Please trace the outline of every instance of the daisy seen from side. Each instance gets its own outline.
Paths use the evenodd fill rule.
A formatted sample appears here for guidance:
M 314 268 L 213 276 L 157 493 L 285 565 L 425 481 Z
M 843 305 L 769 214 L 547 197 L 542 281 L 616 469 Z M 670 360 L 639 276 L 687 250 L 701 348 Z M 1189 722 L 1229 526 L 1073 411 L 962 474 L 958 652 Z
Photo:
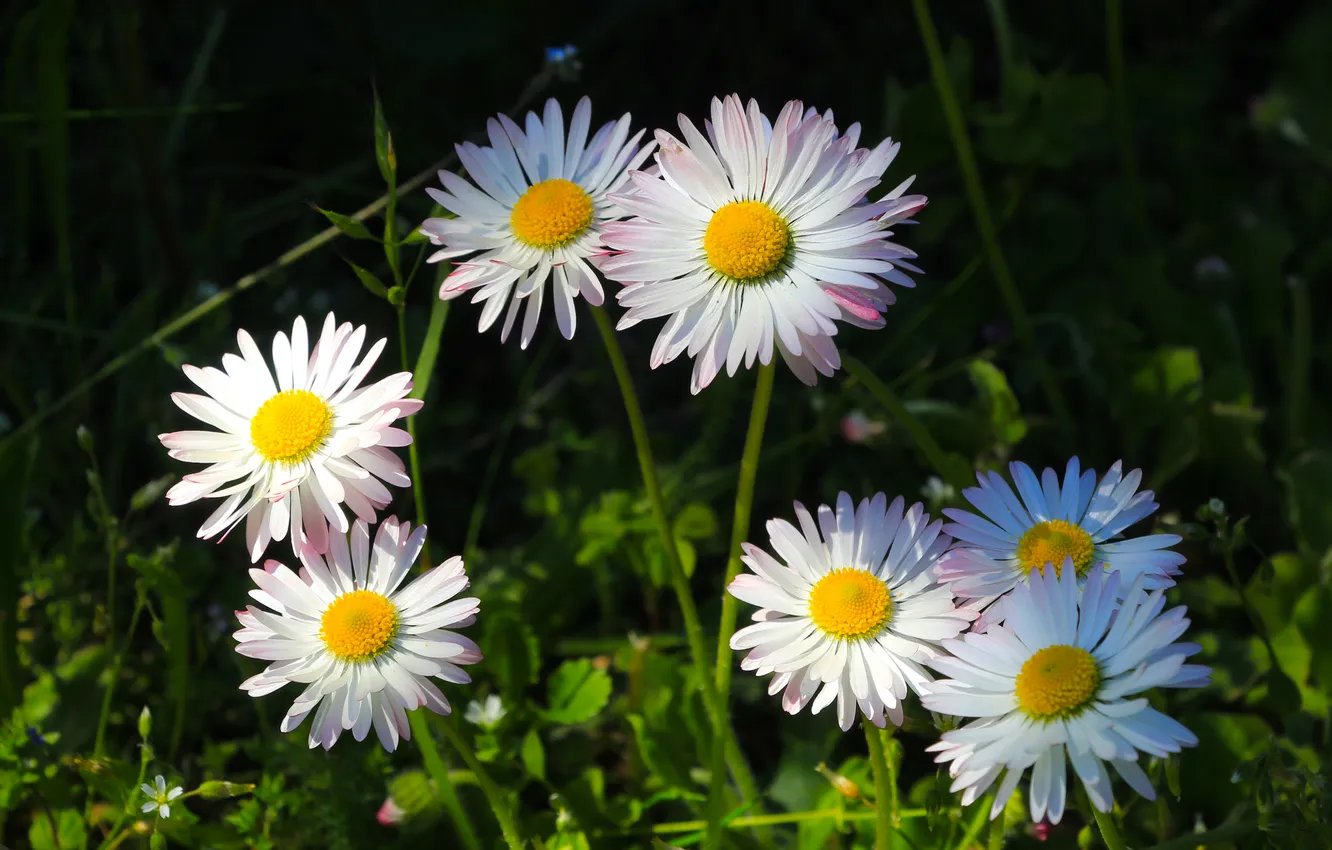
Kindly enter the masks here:
M 249 571 L 257 586 L 249 595 L 261 604 L 236 613 L 243 628 L 234 633 L 239 654 L 272 662 L 266 669 L 240 686 L 256 698 L 294 682 L 305 686 L 281 722 L 281 731 L 290 732 L 313 713 L 308 746 L 331 748 L 345 729 L 362 741 L 372 726 L 385 750 L 394 751 L 400 739 L 411 739 L 407 713 L 422 706 L 438 714 L 450 714 L 452 706 L 431 679 L 467 684 L 471 677 L 460 667 L 481 661 L 481 652 L 473 640 L 451 630 L 473 624 L 480 604 L 476 597 L 453 598 L 469 585 L 461 557 L 453 557 L 402 586 L 424 544 L 426 528 L 387 518 L 379 526 L 372 545 L 368 525 L 357 520 L 349 535 L 331 535 L 327 562 L 309 546 L 302 551 L 300 575 L 274 560 Z
M 1095 566 L 1080 592 L 1077 574 L 1067 559 L 1061 572 L 1046 567 L 1012 590 L 1007 623 L 942 642 L 947 654 L 932 658 L 929 665 L 951 678 L 935 681 L 921 701 L 929 710 L 975 720 L 943 734 L 940 741 L 926 748 L 949 766 L 953 791 L 963 791 L 962 805 L 969 805 L 1002 777 L 989 816 L 997 817 L 1027 770 L 1032 770 L 1029 800 L 1032 820 L 1061 821 L 1068 796 L 1066 768 L 1070 764 L 1098 811 L 1109 812 L 1114 804 L 1107 761 L 1132 789 L 1150 801 L 1156 794 L 1138 759 L 1140 752 L 1162 758 L 1198 741 L 1181 723 L 1150 707 L 1144 693 L 1157 687 L 1196 688 L 1209 683 L 1210 668 L 1184 663 L 1200 646 L 1177 642 L 1190 623 L 1182 606 L 1163 613 L 1164 590 L 1147 591 L 1143 574 L 1132 579 L 1120 603 L 1123 574 Z
M 630 172 L 631 185 L 611 198 L 635 217 L 606 225 L 604 238 L 612 252 L 599 262 L 606 276 L 627 285 L 616 297 L 627 310 L 617 325 L 621 330 L 650 319 L 667 318 L 650 355 L 653 369 L 686 353 L 694 360 L 690 389 L 697 394 L 724 368 L 732 376 L 741 364 L 770 363 L 775 349 L 801 381 L 809 385 L 840 368 L 840 356 L 833 340 L 839 321 L 874 330 L 884 326 L 883 311 L 896 300 L 887 283 L 910 287 L 913 252 L 891 241 L 891 227 L 927 205 L 925 196 L 904 194 L 914 178 L 909 178 L 875 202 L 866 201 L 901 146 L 888 138 L 872 149 L 858 148 L 859 124 L 840 134 L 830 110 L 822 114 L 793 100 L 770 122 L 755 103 L 732 95 L 713 102 L 705 136 L 683 114 L 678 118 L 683 140 L 659 129 L 655 172 Z
M 920 693 L 932 678 L 922 665 L 938 653 L 937 642 L 960 634 L 976 615 L 954 605 L 951 592 L 936 583 L 931 569 L 950 541 L 918 502 L 906 510 L 901 496 L 890 504 L 882 492 L 855 505 L 848 493 L 840 493 L 835 508 L 820 504 L 814 516 L 798 502 L 795 507 L 799 528 L 782 518 L 766 524 L 775 558 L 759 546 L 744 543 L 742 561 L 752 572 L 739 574 L 727 589 L 733 596 L 760 608 L 753 616 L 754 624 L 737 631 L 730 640 L 732 650 L 750 650 L 740 666 L 761 676 L 772 674 L 769 694 L 782 693 L 782 707 L 795 715 L 813 699 L 813 714 L 835 702 L 838 724 L 844 730 L 850 729 L 858 710 L 879 727 L 903 722 L 903 702 L 909 690 Z
M 983 630 L 1007 616 L 1007 603 L 1002 597 L 1047 564 L 1058 573 L 1069 560 L 1081 582 L 1095 566 L 1122 573 L 1120 587 L 1126 589 L 1141 575 L 1147 591 L 1173 586 L 1185 556 L 1168 548 L 1182 540 L 1177 534 L 1157 534 L 1125 538 L 1126 529 L 1153 514 L 1159 507 L 1151 490 L 1140 490 L 1141 469 L 1124 474 L 1118 460 L 1099 481 L 1095 469 L 1082 470 L 1077 456 L 1067 463 L 1062 482 L 1054 469 L 1046 468 L 1039 478 L 1027 464 L 1015 461 L 1009 467 L 1014 487 L 996 472 L 978 473 L 978 487 L 963 490 L 962 494 L 980 513 L 945 508 L 944 514 L 952 520 L 944 530 L 958 541 L 939 561 L 938 576 L 960 598 L 975 600 L 975 607 L 985 609 L 975 628 Z
M 246 519 L 246 545 L 252 561 L 257 561 L 271 541 L 291 537 L 292 551 L 298 554 L 306 544 L 323 554 L 328 546 L 329 528 L 344 535 L 350 528 L 343 504 L 368 523 L 392 500 L 387 484 L 411 486 L 403 462 L 389 449 L 410 444 L 410 434 L 393 423 L 418 411 L 423 402 L 407 397 L 413 387 L 411 372 L 399 372 L 372 384 L 361 386 L 387 341 L 381 338 L 361 357 L 367 328 L 337 321 L 330 312 L 311 351 L 304 319 L 297 316 L 290 336 L 277 332 L 272 345 L 272 369 L 247 331 L 237 331 L 240 354 L 224 354 L 221 368 L 184 366 L 183 371 L 206 395 L 173 392 L 172 399 L 182 410 L 219 430 L 174 432 L 158 435 L 172 458 L 209 466 L 185 476 L 166 493 L 170 505 L 182 505 L 202 499 L 222 500 L 197 532 L 202 539 L 223 535 Z
M 428 263 L 465 257 L 442 283 L 439 297 L 448 300 L 472 291 L 472 303 L 484 302 L 478 328 L 484 333 L 504 314 L 500 341 L 506 341 L 525 302 L 519 345 L 525 349 L 533 338 L 551 280 L 549 295 L 560 332 L 571 339 L 576 329 L 574 298 L 580 295 L 593 305 L 601 305 L 605 296 L 589 258 L 603 251 L 602 233 L 605 223 L 625 215 L 608 197 L 650 153 L 653 145 L 638 146 L 644 130 L 630 135 L 630 114 L 602 125 L 590 138 L 591 102 L 584 96 L 574 109 L 567 135 L 560 105 L 553 97 L 546 102 L 542 118 L 529 111 L 523 128 L 503 114 L 487 121 L 488 147 L 465 142 L 457 146 L 459 158 L 474 184 L 448 170 L 438 172 L 444 190 L 428 188 L 429 195 L 455 217 L 428 218 L 418 230 L 441 248 L 428 258 Z

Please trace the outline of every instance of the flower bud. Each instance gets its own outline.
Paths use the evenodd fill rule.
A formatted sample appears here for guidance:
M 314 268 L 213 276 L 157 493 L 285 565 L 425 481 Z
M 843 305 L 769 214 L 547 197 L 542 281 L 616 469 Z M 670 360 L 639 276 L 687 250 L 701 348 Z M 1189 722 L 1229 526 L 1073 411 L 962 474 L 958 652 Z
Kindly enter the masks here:
M 138 731 L 142 739 L 147 740 L 150 735 L 152 727 L 152 715 L 149 707 L 145 705 L 140 714 L 138 720 Z
M 199 794 L 206 799 L 221 799 L 238 796 L 252 792 L 256 786 L 251 783 L 240 783 L 221 780 L 209 780 L 199 785 Z
M 828 780 L 831 785 L 841 794 L 845 797 L 853 800 L 861 797 L 860 787 L 850 779 L 829 769 L 826 765 L 821 763 L 814 768 Z

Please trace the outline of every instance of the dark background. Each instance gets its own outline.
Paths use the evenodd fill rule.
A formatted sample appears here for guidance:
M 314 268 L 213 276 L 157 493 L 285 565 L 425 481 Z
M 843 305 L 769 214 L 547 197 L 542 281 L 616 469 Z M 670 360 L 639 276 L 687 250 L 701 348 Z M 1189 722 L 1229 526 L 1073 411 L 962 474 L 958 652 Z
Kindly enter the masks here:
M 359 286 L 346 258 L 388 279 L 379 246 L 341 238 L 267 277 L 178 333 L 144 344 L 155 330 L 327 226 L 310 204 L 350 214 L 384 193 L 372 150 L 373 86 L 393 132 L 401 180 L 424 170 L 514 102 L 543 67 L 546 46 L 577 45 L 581 77 L 551 82 L 536 99 L 592 97 L 596 124 L 631 110 L 636 126 L 673 128 L 679 111 L 701 120 L 713 95 L 755 96 L 770 117 L 790 98 L 835 111 L 839 124 L 862 123 L 864 145 L 892 134 L 904 147 L 884 178 L 890 188 L 912 173 L 931 203 L 901 235 L 927 273 L 889 312 L 885 331 L 843 330 L 838 345 L 876 368 L 946 449 L 981 467 L 1018 459 L 1061 467 L 1071 453 L 1100 470 L 1121 457 L 1157 491 L 1165 524 L 1194 523 L 1196 507 L 1216 496 L 1252 539 L 1235 554 L 1238 576 L 1261 601 L 1265 628 L 1302 646 L 1284 667 L 1300 693 L 1270 694 L 1268 659 L 1201 524 L 1185 527 L 1190 565 L 1179 599 L 1191 603 L 1218 685 L 1173 702 L 1205 740 L 1184 762 L 1187 795 L 1179 817 L 1223 815 L 1251 790 L 1224 781 L 1275 732 L 1294 751 L 1322 746 L 1332 668 L 1325 553 L 1332 544 L 1327 283 L 1332 252 L 1332 12 L 1327 3 L 1128 2 L 1123 9 L 1123 99 L 1110 72 L 1105 6 L 1090 3 L 935 3 L 934 16 L 1005 254 L 1034 329 L 1026 349 L 991 275 L 910 4 L 518 3 L 341 2 L 319 3 L 52 2 L 14 2 L 0 13 L 0 42 L 6 45 L 0 179 L 0 469 L 11 482 L 1 500 L 6 649 L 18 662 L 4 698 L 103 639 L 107 554 L 74 428 L 90 429 L 101 487 L 119 524 L 114 558 L 181 540 L 172 562 L 186 601 L 174 655 L 143 628 L 133 641 L 110 737 L 128 754 L 139 704 L 173 717 L 171 759 L 186 774 L 224 763 L 231 772 L 329 776 L 353 763 L 370 778 L 338 805 L 353 847 L 381 834 L 369 816 L 391 763 L 345 742 L 330 756 L 304 754 L 304 740 L 273 744 L 284 696 L 268 697 L 262 720 L 236 686 L 226 615 L 245 598 L 244 547 L 195 542 L 206 506 L 129 505 L 144 483 L 187 470 L 167 458 L 154 435 L 190 426 L 168 393 L 188 388 L 178 365 L 215 363 L 246 327 L 263 347 L 300 312 L 316 323 L 328 309 L 394 338 L 394 308 Z M 568 344 L 546 320 L 528 352 L 474 331 L 479 309 L 455 301 L 418 431 L 435 555 L 463 550 L 473 521 L 479 533 L 467 555 L 485 604 L 529 623 L 541 657 L 528 694 L 562 656 L 611 652 L 627 631 L 678 633 L 674 602 L 630 558 L 581 558 L 605 512 L 602 493 L 641 486 L 620 400 L 586 312 Z M 839 376 L 810 391 L 780 369 L 750 539 L 760 540 L 762 521 L 846 491 L 917 496 L 931 471 L 904 431 L 894 425 L 864 446 L 846 443 L 837 424 L 852 409 L 888 421 L 864 389 Z M 674 511 L 695 501 L 715 510 L 718 529 L 699 538 L 695 588 L 705 623 L 715 623 L 734 481 L 753 376 L 742 373 L 690 398 L 687 360 L 647 370 L 656 323 L 624 334 Z M 799 807 L 821 792 L 810 765 L 860 751 L 827 717 L 786 719 L 752 676 L 736 672 L 743 743 L 780 806 Z M 610 719 L 568 758 L 617 765 L 633 739 Z M 63 727 L 62 752 L 85 748 L 96 708 L 62 699 L 48 722 Z M 424 266 L 408 297 L 406 324 L 412 361 L 429 318 L 434 268 Z M 139 345 L 142 353 L 47 417 L 45 410 L 114 357 Z M 1071 417 L 1061 424 L 1037 382 L 1037 359 L 1050 364 Z M 431 212 L 419 190 L 399 202 L 402 232 Z M 907 739 L 908 780 L 931 774 L 918 737 Z M 1012 393 L 975 378 L 975 358 L 997 365 Z M 640 515 L 623 518 L 626 547 L 648 540 Z M 135 598 L 131 577 L 115 587 L 122 613 Z M 528 787 L 523 802 L 539 813 L 549 791 Z M 500 672 L 481 673 L 482 688 L 513 688 Z M 410 493 L 399 492 L 391 511 L 412 517 Z M 290 803 L 291 825 L 318 809 Z M 375 374 L 398 368 L 393 344 Z

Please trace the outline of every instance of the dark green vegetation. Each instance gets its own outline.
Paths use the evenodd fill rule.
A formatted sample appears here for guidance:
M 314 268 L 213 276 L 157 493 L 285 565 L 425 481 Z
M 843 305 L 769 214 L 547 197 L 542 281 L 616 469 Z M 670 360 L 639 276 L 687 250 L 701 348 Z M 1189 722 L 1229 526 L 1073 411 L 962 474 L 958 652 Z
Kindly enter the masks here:
M 436 268 L 422 266 L 399 309 L 357 279 L 394 280 L 381 245 L 343 237 L 266 266 L 329 224 L 309 203 L 350 214 L 384 193 L 372 138 L 373 80 L 392 131 L 400 183 L 425 170 L 521 96 L 593 97 L 596 122 L 630 109 L 639 125 L 672 127 L 680 110 L 700 119 L 714 93 L 758 97 L 769 115 L 795 97 L 904 142 L 887 185 L 913 173 L 932 203 L 902 235 L 929 274 L 891 310 L 886 331 L 844 330 L 837 340 L 903 399 L 909 419 L 891 416 L 863 384 L 842 374 L 810 391 L 779 370 L 749 537 L 791 505 L 883 491 L 914 498 L 935 470 L 905 422 L 918 423 L 940 445 L 945 478 L 1020 458 L 1030 463 L 1140 466 L 1163 507 L 1154 522 L 1184 535 L 1189 562 L 1175 600 L 1189 605 L 1214 686 L 1161 699 L 1202 741 L 1174 765 L 1151 768 L 1162 801 L 1148 804 L 1117 788 L 1129 845 L 1143 847 L 1229 820 L 1235 847 L 1320 848 L 1332 842 L 1326 788 L 1332 670 L 1332 351 L 1327 338 L 1332 252 L 1332 7 L 1319 3 L 935 4 L 945 77 L 934 77 L 912 4 L 801 4 L 781 12 L 716 11 L 711 3 L 607 3 L 596 9 L 504 3 L 221 4 L 29 0 L 0 11 L 5 58 L 0 140 L 0 562 L 0 842 L 10 847 L 148 846 L 148 835 L 116 829 L 140 763 L 191 790 L 210 779 L 255 784 L 252 794 L 179 803 L 161 829 L 173 846 L 310 848 L 462 846 L 420 773 L 399 781 L 396 798 L 427 810 L 396 830 L 375 822 L 391 778 L 422 766 L 414 746 L 391 756 L 347 737 L 328 755 L 276 730 L 294 689 L 253 701 L 236 687 L 259 666 L 234 654 L 229 634 L 248 587 L 242 543 L 195 541 L 206 506 L 169 509 L 160 494 L 187 466 L 168 460 L 155 435 L 192 426 L 167 396 L 186 387 L 180 363 L 215 364 L 244 326 L 264 345 L 299 312 L 317 322 L 329 308 L 403 344 L 409 365 L 429 335 Z M 483 609 L 473 634 L 488 655 L 471 688 L 446 688 L 460 718 L 469 700 L 500 693 L 508 713 L 493 731 L 457 724 L 519 811 L 524 831 L 549 847 L 648 846 L 647 827 L 702 819 L 710 734 L 614 379 L 585 306 L 570 344 L 546 322 L 528 352 L 475 333 L 477 310 L 460 301 L 450 309 L 417 433 L 433 560 L 464 552 Z M 715 627 L 752 372 L 689 396 L 687 360 L 648 371 L 653 328 L 622 334 L 704 626 Z M 840 735 L 830 714 L 787 718 L 755 677 L 736 670 L 733 714 L 770 814 L 845 809 L 767 831 L 731 830 L 734 846 L 869 847 L 873 813 L 814 769 L 823 763 L 872 796 L 862 735 Z M 901 759 L 902 847 L 963 847 L 972 812 L 958 816 L 923 748 L 937 733 L 915 705 L 890 757 Z M 481 847 L 498 841 L 498 828 L 472 776 L 437 735 Z M 581 79 L 542 72 L 542 48 L 571 41 L 580 48 Z M 838 421 L 856 408 L 888 427 L 863 446 L 844 441 Z M 936 83 L 946 81 L 976 167 L 962 169 Z M 431 211 L 417 190 L 396 203 L 399 238 Z M 1084 817 L 1073 811 L 1044 846 L 1077 847 Z M 1038 846 L 1016 811 L 1004 846 Z M 151 752 L 138 748 L 142 706 L 152 708 Z M 390 511 L 423 521 L 401 491 Z M 680 845 L 698 830 L 687 825 L 661 836 Z M 398 367 L 393 344 L 376 375 Z M 405 275 L 420 247 L 401 248 Z M 154 334 L 192 309 L 194 321 Z M 931 510 L 957 499 L 936 489 Z

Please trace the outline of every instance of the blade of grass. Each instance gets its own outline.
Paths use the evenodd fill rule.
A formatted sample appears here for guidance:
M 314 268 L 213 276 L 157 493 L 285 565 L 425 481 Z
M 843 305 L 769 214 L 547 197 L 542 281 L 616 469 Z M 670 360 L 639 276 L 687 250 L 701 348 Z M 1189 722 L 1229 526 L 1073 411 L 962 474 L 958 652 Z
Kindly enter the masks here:
M 40 145 L 39 153 L 49 222 L 55 245 L 56 265 L 65 302 L 65 318 L 71 324 L 76 324 L 76 296 L 74 291 L 68 198 L 68 122 L 64 114 L 68 105 L 67 55 L 69 26 L 74 10 L 73 0 L 44 0 L 40 7 L 37 40 L 37 86 Z
M 945 63 L 942 50 L 929 9 L 928 0 L 912 0 L 922 40 L 928 55 L 932 76 L 946 119 L 977 226 L 984 244 L 991 268 L 1016 334 L 1027 350 L 1051 411 L 1066 432 L 1072 432 L 1072 423 L 1052 369 L 1036 350 L 1032 325 L 998 240 L 997 233 L 967 130 L 964 117 Z
M 0 450 L 30 433 L 52 416 L 147 352 L 158 348 L 167 340 L 234 298 L 337 238 L 341 233 L 336 226 L 331 226 L 284 252 L 274 260 L 239 279 L 230 286 L 164 324 L 130 348 L 110 360 L 63 395 L 25 420 L 12 432 L 0 441 Z M 448 167 L 456 160 L 456 153 L 452 153 L 397 187 L 400 194 L 415 190 L 432 178 L 438 170 Z M 518 112 L 547 85 L 550 79 L 550 72 L 544 69 L 534 77 L 510 112 Z M 350 216 L 359 221 L 364 221 L 385 207 L 389 197 L 387 193 Z
M 197 113 L 196 102 L 226 25 L 228 11 L 223 7 L 217 7 L 213 13 L 201 43 L 195 54 L 194 61 L 182 87 L 180 100 L 172 115 L 172 120 L 163 144 L 161 157 L 164 164 L 168 164 L 175 159 L 189 117 Z

